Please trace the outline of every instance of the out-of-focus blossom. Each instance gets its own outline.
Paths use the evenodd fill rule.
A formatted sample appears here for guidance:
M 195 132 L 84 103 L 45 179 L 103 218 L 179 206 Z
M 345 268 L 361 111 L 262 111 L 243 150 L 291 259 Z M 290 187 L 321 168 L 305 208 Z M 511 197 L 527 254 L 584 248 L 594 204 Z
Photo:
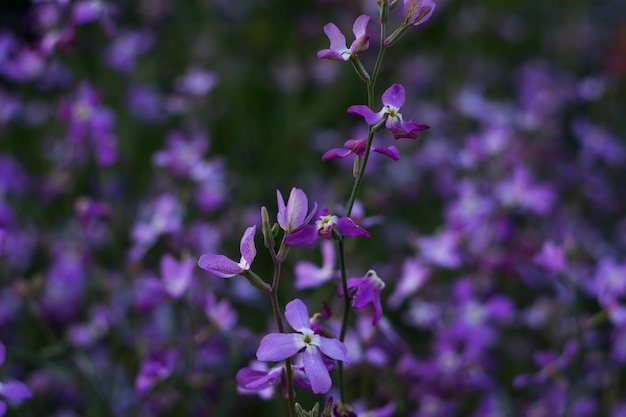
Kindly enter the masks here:
M 197 67 L 192 67 L 182 76 L 175 80 L 175 87 L 177 91 L 194 96 L 202 97 L 214 89 L 217 84 L 217 76 L 213 73 Z
M 179 262 L 170 254 L 166 254 L 161 258 L 160 265 L 160 275 L 164 291 L 173 298 L 180 298 L 191 284 L 195 262 L 190 258 L 185 258 Z
M 400 110 L 405 101 L 405 91 L 403 86 L 399 84 L 394 84 L 383 93 L 382 98 L 383 107 L 379 112 L 375 112 L 365 105 L 356 105 L 350 106 L 347 110 L 348 113 L 362 116 L 368 124 L 373 126 L 383 122 L 385 126 L 393 135 L 395 139 L 405 138 L 412 139 L 416 139 L 419 131 L 429 129 L 429 126 L 415 122 L 414 120 L 404 120 Z
M 348 292 L 350 293 L 353 307 L 358 309 L 364 307 L 368 304 L 372 305 L 373 309 L 372 324 L 374 325 L 379 321 L 382 316 L 382 307 L 380 298 L 382 290 L 385 288 L 385 283 L 378 276 L 374 270 L 369 270 L 363 277 L 353 278 L 348 278 L 347 283 Z M 343 289 L 340 284 L 338 291 L 339 295 L 343 295 Z
M 254 237 L 256 230 L 256 226 L 252 226 L 247 228 L 241 240 L 240 244 L 241 258 L 238 263 L 230 259 L 223 255 L 211 254 L 205 254 L 200 257 L 198 264 L 201 268 L 217 276 L 224 278 L 228 278 L 245 273 L 250 271 L 251 265 L 256 255 L 256 248 L 254 242 Z
M 532 211 L 541 214 L 546 214 L 551 210 L 556 199 L 556 195 L 552 186 L 547 184 L 536 184 L 532 182 L 530 174 L 526 168 L 520 166 L 515 169 L 512 177 L 504 180 L 497 185 L 495 192 L 500 202 L 506 206 L 518 207 Z
M 144 212 L 140 214 L 140 218 L 135 224 L 132 229 L 131 234 L 134 244 L 130 252 L 131 257 L 135 259 L 141 256 L 148 248 L 152 246 L 161 235 L 175 233 L 179 232 L 182 227 L 183 208 L 177 198 L 169 194 L 164 194 L 145 207 Z
M 400 278 L 395 287 L 394 291 L 388 301 L 390 307 L 395 308 L 399 307 L 402 302 L 417 292 L 426 282 L 430 274 L 430 269 L 426 266 L 418 259 L 411 258 L 404 261 Z
M 319 50 L 317 54 L 318 58 L 323 58 L 343 61 L 347 61 L 360 52 L 368 49 L 369 45 L 369 37 L 366 33 L 367 26 L 371 16 L 361 15 L 355 21 L 353 25 L 353 31 L 355 38 L 350 47 L 347 49 L 345 37 L 335 24 L 329 23 L 324 26 L 324 30 L 330 41 L 330 49 Z
M 335 268 L 335 249 L 333 243 L 328 240 L 324 240 L 321 244 L 322 262 L 322 266 L 320 267 L 308 261 L 300 261 L 296 264 L 295 271 L 296 282 L 294 284 L 297 289 L 315 288 L 330 280 L 339 276 L 338 272 Z
M 141 394 L 148 391 L 159 382 L 168 378 L 174 370 L 178 356 L 178 353 L 176 349 L 168 349 L 167 351 L 152 354 L 151 356 L 143 361 L 135 380 L 134 386 L 136 391 Z
M 238 315 L 237 311 L 232 306 L 228 300 L 224 299 L 218 302 L 214 293 L 213 292 L 209 292 L 206 297 L 205 310 L 206 315 L 213 325 L 215 325 L 219 330 L 227 332 L 233 329 L 237 321 Z
M 6 400 L 11 401 L 21 401 L 32 397 L 31 389 L 22 382 L 13 380 L 0 382 L 0 417 L 4 416 L 7 410 L 7 405 Z M 4 363 L 6 355 L 6 349 L 3 343 L 0 341 L 0 366 Z
M 294 299 L 287 304 L 285 310 L 285 319 L 297 333 L 271 333 L 263 337 L 257 352 L 257 359 L 261 361 L 281 361 L 291 357 L 302 351 L 304 372 L 311 382 L 311 388 L 314 393 L 325 393 L 331 388 L 332 382 L 326 365 L 322 357 L 322 353 L 333 359 L 347 361 L 346 355 L 347 351 L 346 346 L 338 340 L 324 337 L 314 333 L 311 327 L 307 306 L 299 299 Z
M 106 60 L 109 65 L 114 68 L 121 71 L 132 71 L 135 67 L 138 56 L 150 50 L 154 42 L 153 36 L 148 32 L 133 32 L 121 33 L 117 35 L 114 41 L 106 52 Z
M 458 235 L 450 231 L 444 231 L 440 233 L 432 236 L 422 236 L 417 238 L 416 242 L 420 251 L 420 258 L 427 263 L 446 268 L 456 268 L 460 266 L 461 262 L 461 258 L 458 249 Z
M 158 151 L 154 154 L 152 160 L 155 166 L 166 168 L 174 175 L 191 178 L 193 175 L 194 171 L 200 169 L 199 165 L 203 164 L 205 154 L 208 148 L 208 139 L 206 135 L 200 132 L 195 132 L 188 138 L 179 131 L 174 131 L 169 134 L 166 139 L 166 148 Z
M 115 123 L 115 116 L 113 112 L 100 105 L 100 98 L 94 89 L 86 83 L 81 83 L 74 99 L 64 104 L 61 109 L 61 117 L 69 123 L 69 138 L 72 143 L 82 146 L 76 151 L 81 152 L 77 155 L 82 160 L 87 157 L 81 153 L 87 152 L 85 142 L 90 141 L 96 161 L 103 166 L 112 165 L 117 159 L 117 151 L 116 138 L 113 130 Z
M 549 241 L 544 242 L 540 251 L 533 259 L 534 262 L 552 272 L 557 273 L 563 273 L 567 271 L 568 265 L 564 248 L 556 243 Z

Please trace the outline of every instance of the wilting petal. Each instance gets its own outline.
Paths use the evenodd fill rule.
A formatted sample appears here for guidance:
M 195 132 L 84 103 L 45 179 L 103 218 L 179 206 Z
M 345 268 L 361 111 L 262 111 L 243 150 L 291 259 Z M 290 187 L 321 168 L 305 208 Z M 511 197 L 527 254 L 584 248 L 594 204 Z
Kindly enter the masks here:
M 254 242 L 254 238 L 256 230 L 256 226 L 252 226 L 247 228 L 241 240 L 240 245 L 240 249 L 242 256 L 249 265 L 251 265 L 256 255 L 256 250 Z
M 324 354 L 331 358 L 345 362 L 349 361 L 348 360 L 347 355 L 347 349 L 344 343 L 343 343 L 337 339 L 332 338 L 320 337 L 319 348 Z
M 288 303 L 285 308 L 285 317 L 287 321 L 294 330 L 299 331 L 303 329 L 310 329 L 311 327 L 307 306 L 301 300 L 297 298 Z
M 372 151 L 375 152 L 382 154 L 396 161 L 399 160 L 400 155 L 396 147 L 395 146 L 391 146 L 389 147 L 376 147 L 372 148 Z
M 326 393 L 331 388 L 332 382 L 328 370 L 325 365 L 321 355 L 316 348 L 309 348 L 303 354 L 304 371 L 310 380 L 312 391 L 317 394 Z
M 293 356 L 306 345 L 302 340 L 302 335 L 298 333 L 287 334 L 281 333 L 271 333 L 265 336 L 264 336 L 257 351 L 257 359 L 261 361 L 280 361 Z
M 198 262 L 199 267 L 211 273 L 220 277 L 227 278 L 237 275 L 243 272 L 243 270 L 240 265 L 223 255 L 206 254 L 201 256 Z
M 354 236 L 371 237 L 370 233 L 355 223 L 351 219 L 347 217 L 338 218 L 337 223 L 337 229 L 342 236 Z

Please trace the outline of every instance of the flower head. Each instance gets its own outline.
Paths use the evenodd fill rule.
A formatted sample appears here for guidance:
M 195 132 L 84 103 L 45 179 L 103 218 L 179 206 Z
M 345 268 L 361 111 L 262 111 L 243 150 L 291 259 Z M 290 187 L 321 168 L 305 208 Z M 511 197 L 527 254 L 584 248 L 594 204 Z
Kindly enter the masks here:
M 326 393 L 331 387 L 332 383 L 327 366 L 323 360 L 322 353 L 333 359 L 347 362 L 347 348 L 342 342 L 336 339 L 323 337 L 312 330 L 307 307 L 300 299 L 294 299 L 286 305 L 285 314 L 286 320 L 296 332 L 291 334 L 281 333 L 270 333 L 263 338 L 257 351 L 257 359 L 261 361 L 280 361 L 292 357 L 301 352 L 303 361 L 303 369 L 311 384 L 311 388 L 314 393 Z
M 369 270 L 364 277 L 356 278 L 349 278 L 347 281 L 348 292 L 352 293 L 352 306 L 355 308 L 361 308 L 368 304 L 372 304 L 374 311 L 372 320 L 372 324 L 375 325 L 382 316 L 382 308 L 380 300 L 380 294 L 385 287 L 385 283 L 378 276 L 374 270 Z M 341 286 L 339 288 L 339 295 L 343 295 L 343 290 Z
M 358 225 L 348 217 L 340 217 L 329 214 L 329 209 L 325 208 L 318 211 L 315 224 L 308 224 L 299 229 L 296 233 L 291 234 L 285 238 L 285 242 L 290 245 L 308 245 L 314 242 L 317 237 L 320 236 L 326 239 L 331 239 L 334 229 L 342 236 L 354 236 L 371 237 L 370 233 Z
M 406 138 L 413 139 L 417 139 L 417 132 L 428 129 L 427 125 L 418 123 L 413 120 L 404 121 L 403 117 L 399 110 L 405 101 L 405 90 L 403 86 L 399 84 L 394 84 L 383 93 L 382 98 L 383 107 L 379 112 L 375 112 L 365 105 L 356 105 L 350 106 L 347 110 L 348 113 L 362 116 L 369 125 L 376 125 L 384 122 L 385 126 L 393 135 L 395 139 Z
M 286 205 L 283 198 L 283 197 L 279 190 L 277 190 L 277 195 L 278 209 L 277 220 L 281 228 L 285 231 L 285 235 L 287 236 L 300 230 L 312 219 L 317 209 L 317 203 L 315 203 L 313 209 L 307 215 L 308 207 L 308 199 L 305 193 L 300 189 L 294 187 L 291 191 Z
M 403 14 L 405 21 L 405 25 L 411 25 L 416 26 L 427 21 L 434 11 L 436 5 L 433 0 L 404 0 L 403 7 Z
M 353 31 L 355 39 L 348 50 L 345 37 L 335 24 L 329 23 L 324 26 L 324 30 L 330 41 L 330 49 L 319 50 L 317 54 L 318 58 L 333 59 L 333 60 L 348 61 L 354 55 L 369 48 L 369 37 L 366 33 L 366 29 L 371 16 L 361 15 L 355 20 L 353 27 Z
M 199 267 L 213 274 L 223 278 L 227 278 L 242 274 L 250 270 L 253 261 L 256 255 L 256 248 L 254 242 L 254 237 L 257 226 L 252 226 L 247 228 L 240 242 L 241 259 L 238 263 L 230 259 L 223 255 L 209 254 L 205 254 L 201 256 L 198 262 Z
M 194 264 L 193 260 L 189 258 L 184 259 L 179 262 L 170 254 L 165 254 L 160 261 L 160 271 L 163 288 L 166 293 L 173 298 L 180 298 L 189 286 L 192 279 Z

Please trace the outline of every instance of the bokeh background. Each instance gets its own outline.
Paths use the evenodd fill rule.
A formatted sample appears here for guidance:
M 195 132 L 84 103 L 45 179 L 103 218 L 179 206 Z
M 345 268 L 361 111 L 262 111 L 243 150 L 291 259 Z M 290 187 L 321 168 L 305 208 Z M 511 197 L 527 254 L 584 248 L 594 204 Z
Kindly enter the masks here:
M 277 188 L 286 196 L 293 186 L 305 190 L 310 200 L 341 213 L 352 186 L 352 161 L 321 161 L 321 154 L 365 133 L 363 120 L 346 112 L 347 106 L 366 103 L 366 88 L 347 63 L 317 59 L 316 52 L 329 46 L 322 26 L 333 21 L 352 40 L 351 27 L 357 15 L 370 14 L 370 46 L 359 58 L 371 70 L 379 46 L 376 1 L 254 1 L 248 0 L 32 1 L 2 0 L 0 7 L 0 340 L 8 350 L 0 380 L 20 379 L 33 391 L 30 400 L 11 402 L 7 416 L 188 416 L 287 415 L 278 387 L 273 400 L 237 391 L 235 373 L 253 358 L 261 336 L 272 329 L 270 302 L 242 279 L 223 280 L 194 267 L 181 295 L 168 292 L 162 258 L 168 255 L 194 264 L 202 253 L 223 253 L 237 261 L 239 240 L 247 226 L 260 224 L 261 205 L 275 218 Z M 373 267 L 387 284 L 382 296 L 386 319 L 375 329 L 367 328 L 371 313 L 366 309 L 353 316 L 353 363 L 348 368 L 349 396 L 375 415 L 424 416 L 626 416 L 626 324 L 622 302 L 626 292 L 626 4 L 621 0 L 519 2 L 439 0 L 431 20 L 411 29 L 386 53 L 376 90 L 375 106 L 381 106 L 380 94 L 393 83 L 401 83 L 408 92 L 402 115 L 430 126 L 417 140 L 395 140 L 383 131 L 375 140 L 399 148 L 399 162 L 373 154 L 361 188 L 359 220 L 372 232 L 372 238 L 350 241 L 348 273 L 355 278 Z M 280 295 L 283 304 L 297 296 L 307 301 L 311 314 L 327 303 L 337 317 L 341 309 L 334 281 L 314 289 L 297 289 L 295 267 L 301 261 L 320 263 L 319 243 L 311 248 L 293 248 L 286 263 Z M 269 281 L 272 263 L 257 235 L 258 257 L 252 269 Z M 299 389 L 298 400 L 307 407 L 325 399 Z M 390 15 L 389 34 L 402 19 L 400 6 Z

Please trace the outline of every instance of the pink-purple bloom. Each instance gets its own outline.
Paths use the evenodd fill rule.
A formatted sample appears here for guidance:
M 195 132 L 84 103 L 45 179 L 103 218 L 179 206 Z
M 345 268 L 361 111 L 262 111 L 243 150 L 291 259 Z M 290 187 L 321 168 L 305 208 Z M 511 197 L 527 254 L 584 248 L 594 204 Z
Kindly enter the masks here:
M 321 58 L 343 61 L 348 61 L 352 56 L 356 56 L 357 53 L 368 49 L 369 45 L 369 37 L 366 33 L 367 26 L 371 16 L 361 15 L 355 21 L 353 27 L 353 31 L 355 38 L 349 49 L 346 45 L 346 41 L 345 37 L 335 24 L 329 23 L 324 26 L 324 30 L 330 41 L 330 49 L 325 49 L 318 51 L 317 56 Z
M 427 21 L 431 17 L 436 5 L 433 0 L 404 0 L 403 5 L 403 14 L 406 25 L 411 25 L 416 26 Z
M 13 401 L 19 401 L 30 398 L 32 394 L 29 388 L 22 382 L 13 380 L 13 381 L 0 382 L 0 398 L 1 398 Z M 6 352 L 4 344 L 0 341 L 0 365 L 4 363 Z M 0 400 L 0 417 L 4 416 L 7 410 L 7 405 L 4 400 Z
M 285 238 L 285 242 L 290 245 L 308 245 L 314 242 L 318 236 L 328 239 L 332 239 L 333 229 L 342 236 L 355 236 L 370 237 L 370 233 L 358 225 L 348 217 L 339 217 L 335 215 L 329 215 L 329 209 L 325 208 L 318 211 L 316 220 L 314 224 L 306 224 L 297 231 L 291 234 Z
M 335 268 L 335 249 L 333 244 L 330 240 L 326 240 L 321 243 L 322 261 L 322 266 L 320 267 L 308 261 L 300 261 L 296 264 L 295 271 L 296 280 L 294 285 L 296 289 L 313 288 L 318 287 L 329 280 L 338 277 L 338 272 Z
M 385 126 L 393 135 L 395 139 L 405 138 L 412 139 L 416 139 L 419 131 L 426 130 L 429 126 L 411 120 L 405 121 L 400 110 L 405 101 L 405 90 L 403 86 L 399 84 L 394 84 L 383 93 L 382 98 L 383 107 L 379 112 L 375 112 L 365 105 L 356 105 L 350 106 L 347 110 L 348 113 L 362 116 L 369 125 L 376 125 L 384 121 Z
M 304 228 L 313 217 L 318 208 L 315 202 L 312 210 L 308 213 L 308 199 L 305 193 L 300 189 L 294 187 L 291 191 L 286 205 L 282 194 L 277 189 L 277 198 L 278 208 L 277 221 L 280 227 L 284 230 L 286 238 Z
M 201 268 L 213 274 L 223 278 L 227 278 L 246 273 L 251 267 L 251 265 L 256 255 L 256 248 L 254 242 L 254 237 L 256 230 L 256 226 L 252 226 L 247 228 L 240 242 L 241 257 L 239 262 L 236 262 L 223 255 L 211 254 L 205 254 L 200 257 L 198 264 Z
M 190 258 L 183 259 L 179 262 L 170 254 L 166 254 L 161 258 L 160 265 L 161 280 L 164 291 L 173 298 L 180 298 L 188 288 L 191 283 L 193 272 L 195 262 Z
M 292 357 L 301 352 L 304 372 L 311 382 L 311 388 L 314 393 L 325 393 L 331 388 L 332 383 L 327 366 L 323 360 L 322 353 L 330 358 L 347 362 L 347 348 L 342 342 L 336 339 L 321 336 L 312 330 L 307 307 L 301 299 L 294 299 L 285 306 L 285 319 L 297 333 L 270 333 L 263 338 L 257 351 L 257 359 L 261 361 L 281 361 Z
M 373 310 L 372 324 L 374 325 L 379 321 L 382 316 L 382 308 L 380 298 L 381 292 L 385 287 L 385 283 L 378 276 L 374 270 L 369 270 L 363 277 L 353 278 L 349 278 L 347 281 L 348 292 L 352 295 L 352 306 L 355 308 L 363 308 L 368 304 L 372 304 Z M 338 291 L 339 295 L 343 295 L 343 288 L 340 286 Z

